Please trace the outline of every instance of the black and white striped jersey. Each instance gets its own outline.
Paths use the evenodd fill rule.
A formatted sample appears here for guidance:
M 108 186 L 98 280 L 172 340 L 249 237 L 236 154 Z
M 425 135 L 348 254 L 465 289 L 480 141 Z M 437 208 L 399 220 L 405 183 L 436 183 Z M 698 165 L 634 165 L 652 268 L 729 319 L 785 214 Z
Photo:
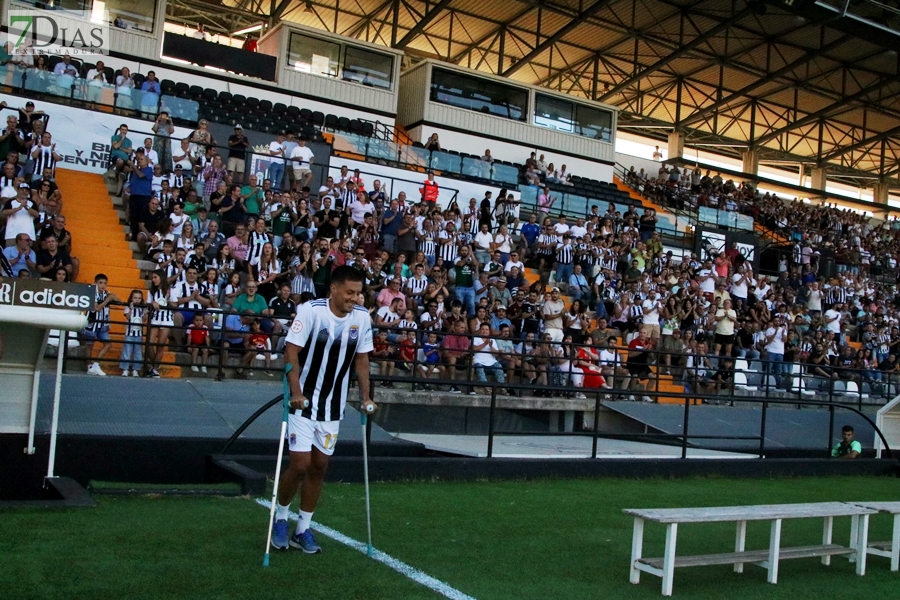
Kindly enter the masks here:
M 126 327 L 126 336 L 131 337 L 141 337 L 143 334 L 143 317 L 146 309 L 141 307 L 132 307 L 128 310 L 130 311 L 127 319 L 128 323 Z
M 404 285 L 408 287 L 413 294 L 417 294 L 422 293 L 426 289 L 429 282 L 428 278 L 424 276 L 420 279 L 414 276 L 407 279 Z
M 98 331 L 103 328 L 109 326 L 110 314 L 109 307 L 108 305 L 98 310 L 91 310 L 87 312 L 88 324 L 87 330 Z M 95 304 L 100 304 L 109 296 L 109 292 L 98 292 L 95 300 Z
M 202 293 L 200 284 L 196 283 L 196 282 L 192 285 L 184 281 L 173 285 L 172 288 L 179 301 L 192 295 L 196 291 Z M 196 300 L 192 300 L 178 306 L 183 310 L 200 310 L 204 307 Z
M 451 233 L 444 230 L 439 233 L 439 240 L 449 240 L 448 242 L 439 244 L 440 257 L 447 263 L 451 264 L 455 262 L 457 255 L 457 237 L 455 233 Z
M 538 248 L 537 253 L 544 256 L 551 256 L 554 252 L 554 247 L 557 242 L 557 236 L 550 234 L 540 234 L 537 240 Z M 545 247 L 541 246 L 548 245 Z
M 433 232 L 428 232 L 418 243 L 419 250 L 427 256 L 435 256 L 436 248 L 435 236 Z
M 56 163 L 52 146 L 44 146 L 42 145 L 38 147 L 40 151 L 38 155 L 34 160 L 34 173 L 39 175 L 43 173 L 43 169 L 47 168 L 51 168 L 51 179 L 55 174 L 55 169 Z
M 148 290 L 147 295 L 147 304 L 157 303 L 161 307 L 152 314 L 151 325 L 170 326 L 173 324 L 173 316 L 172 312 L 168 307 L 169 295 L 161 290 Z
M 827 290 L 827 296 L 829 304 L 845 303 L 847 294 L 843 287 L 839 286 L 833 286 Z
M 561 243 L 557 245 L 556 256 L 557 263 L 562 264 L 572 264 L 574 256 L 574 249 L 571 244 Z
M 338 318 L 330 309 L 328 299 L 319 299 L 301 305 L 286 337 L 286 342 L 299 347 L 299 380 L 302 393 L 310 402 L 310 406 L 302 411 L 301 415 L 314 421 L 336 421 L 342 419 L 346 405 L 349 383 L 349 374 L 358 353 L 369 353 L 374 349 L 370 315 L 366 309 L 358 306 L 346 317 Z
M 262 250 L 265 243 L 271 241 L 266 233 L 258 233 L 255 231 L 251 231 L 249 235 L 248 242 L 249 249 L 246 256 L 246 260 L 249 264 L 253 259 L 258 259 L 261 255 Z

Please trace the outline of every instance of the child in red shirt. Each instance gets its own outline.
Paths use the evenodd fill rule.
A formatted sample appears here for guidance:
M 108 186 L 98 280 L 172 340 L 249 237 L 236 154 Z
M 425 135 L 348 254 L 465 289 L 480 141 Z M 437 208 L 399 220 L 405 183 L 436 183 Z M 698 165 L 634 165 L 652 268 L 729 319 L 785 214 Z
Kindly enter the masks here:
M 192 365 L 191 370 L 194 372 L 202 371 L 203 373 L 207 372 L 206 364 L 208 360 L 210 341 L 208 328 L 204 323 L 204 317 L 202 313 L 194 313 L 192 324 L 187 328 L 188 345 L 192 358 Z M 199 360 L 202 355 L 202 366 L 198 369 Z
M 408 331 L 405 335 L 401 333 L 398 341 L 399 347 L 399 359 L 396 364 L 397 368 L 405 372 L 410 372 L 412 369 L 412 364 L 415 358 L 416 347 L 415 336 L 415 331 Z
M 268 334 L 262 331 L 258 320 L 254 320 L 250 326 L 250 332 L 248 336 L 248 349 L 245 357 L 249 366 L 254 358 L 264 361 L 266 375 L 272 377 L 271 366 L 271 347 Z M 252 370 L 247 374 L 252 376 Z

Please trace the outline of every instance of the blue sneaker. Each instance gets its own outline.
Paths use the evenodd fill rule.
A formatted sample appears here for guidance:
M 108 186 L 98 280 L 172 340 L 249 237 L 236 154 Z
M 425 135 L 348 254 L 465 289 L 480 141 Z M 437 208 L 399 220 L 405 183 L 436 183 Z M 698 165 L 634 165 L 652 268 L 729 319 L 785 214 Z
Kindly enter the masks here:
M 310 529 L 308 529 L 304 532 L 299 534 L 294 533 L 290 539 L 290 546 L 299 549 L 308 554 L 321 553 L 322 549 L 316 542 Z
M 288 549 L 289 545 L 288 521 L 283 519 L 274 521 L 272 536 L 272 547 L 276 549 L 283 550 Z

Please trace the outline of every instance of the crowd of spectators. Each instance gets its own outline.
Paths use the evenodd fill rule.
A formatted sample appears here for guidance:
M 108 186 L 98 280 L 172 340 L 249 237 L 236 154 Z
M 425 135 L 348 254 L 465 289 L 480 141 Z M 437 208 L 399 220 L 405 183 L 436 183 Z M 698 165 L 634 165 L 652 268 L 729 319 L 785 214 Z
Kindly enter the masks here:
M 63 213 L 63 197 L 55 181 L 56 162 L 61 159 L 51 133 L 46 130 L 47 119 L 44 113 L 35 109 L 34 103 L 29 101 L 22 107 L 13 110 L 4 102 L 0 102 L 0 115 L 5 115 L 6 126 L 0 132 L 0 186 L 0 229 L 3 233 L 4 244 L 1 273 L 8 277 L 40 277 L 64 281 L 72 280 L 78 275 L 79 263 L 72 253 L 72 235 L 65 229 L 66 219 Z
M 770 366 L 783 386 L 791 384 L 790 364 L 802 364 L 805 372 L 819 378 L 867 383 L 874 391 L 890 392 L 886 383 L 895 381 L 900 347 L 900 316 L 897 298 L 897 262 L 900 257 L 900 224 L 896 219 L 882 220 L 834 205 L 782 199 L 773 193 L 762 193 L 746 183 L 738 184 L 717 174 L 662 165 L 655 177 L 631 168 L 625 181 L 654 201 L 678 209 L 706 207 L 743 213 L 781 236 L 782 246 L 777 275 L 755 279 L 747 270 L 720 267 L 720 263 L 730 260 L 732 265 L 744 262 L 735 247 L 713 258 L 713 267 L 726 276 L 724 292 L 734 300 L 737 336 L 735 340 L 736 355 L 777 361 Z M 783 345 L 760 344 L 773 331 L 783 330 Z
M 379 331 L 375 360 L 386 373 L 437 376 L 445 380 L 533 384 L 611 389 L 624 397 L 647 396 L 646 385 L 657 373 L 673 376 L 691 390 L 711 393 L 731 385 L 735 357 L 771 374 L 777 386 L 790 387 L 791 364 L 804 364 L 811 376 L 866 382 L 881 389 L 898 363 L 900 334 L 894 282 L 876 281 L 863 252 L 882 252 L 895 244 L 897 230 L 853 213 L 757 195 L 747 188 L 710 176 L 645 179 L 635 172 L 628 181 L 653 198 L 679 196 L 694 204 L 733 201 L 741 209 L 801 232 L 777 275 L 760 275 L 732 244 L 723 251 L 705 249 L 703 255 L 663 247 L 652 208 L 591 206 L 587 215 L 557 215 L 551 191 L 540 192 L 534 212 L 520 217 L 518 200 L 509 191 L 445 207 L 425 182 L 421 198 L 388 197 L 380 182 L 343 168 L 314 191 L 307 186 L 313 157 L 301 140 L 279 135 L 268 149 L 286 167 L 263 181 L 242 171 L 243 133 L 238 125 L 222 158 L 203 120 L 186 138 L 172 138 L 173 128 L 163 112 L 154 125 L 154 136 L 134 144 L 123 125 L 112 138 L 110 178 L 128 199 L 133 236 L 145 258 L 154 262 L 142 318 L 155 347 L 145 373 L 156 375 L 165 345 L 192 351 L 195 368 L 205 367 L 211 344 L 242 352 L 239 373 L 258 356 L 270 359 L 299 303 L 327 294 L 330 271 L 344 264 L 358 267 L 367 277 L 360 303 L 368 308 Z M 52 240 L 67 235 L 60 203 L 41 224 L 43 262 L 62 253 Z M 824 251 L 849 253 L 845 268 L 821 278 Z M 27 246 L 10 223 L 15 247 Z M 15 253 L 15 264 L 41 262 Z M 208 329 L 208 338 L 182 328 Z M 539 159 L 525 167 L 541 171 Z M 462 391 L 463 383 L 454 383 L 449 391 Z

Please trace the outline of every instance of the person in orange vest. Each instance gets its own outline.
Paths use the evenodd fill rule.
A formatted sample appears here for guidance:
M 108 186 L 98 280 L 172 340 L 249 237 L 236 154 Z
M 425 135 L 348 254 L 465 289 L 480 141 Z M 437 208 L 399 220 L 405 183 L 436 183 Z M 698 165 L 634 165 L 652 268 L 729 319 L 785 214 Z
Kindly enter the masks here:
M 436 205 L 438 199 L 439 191 L 438 185 L 434 180 L 434 172 L 428 172 L 428 179 L 424 182 L 423 186 L 420 190 L 424 202 L 428 204 L 428 210 L 433 209 Z

